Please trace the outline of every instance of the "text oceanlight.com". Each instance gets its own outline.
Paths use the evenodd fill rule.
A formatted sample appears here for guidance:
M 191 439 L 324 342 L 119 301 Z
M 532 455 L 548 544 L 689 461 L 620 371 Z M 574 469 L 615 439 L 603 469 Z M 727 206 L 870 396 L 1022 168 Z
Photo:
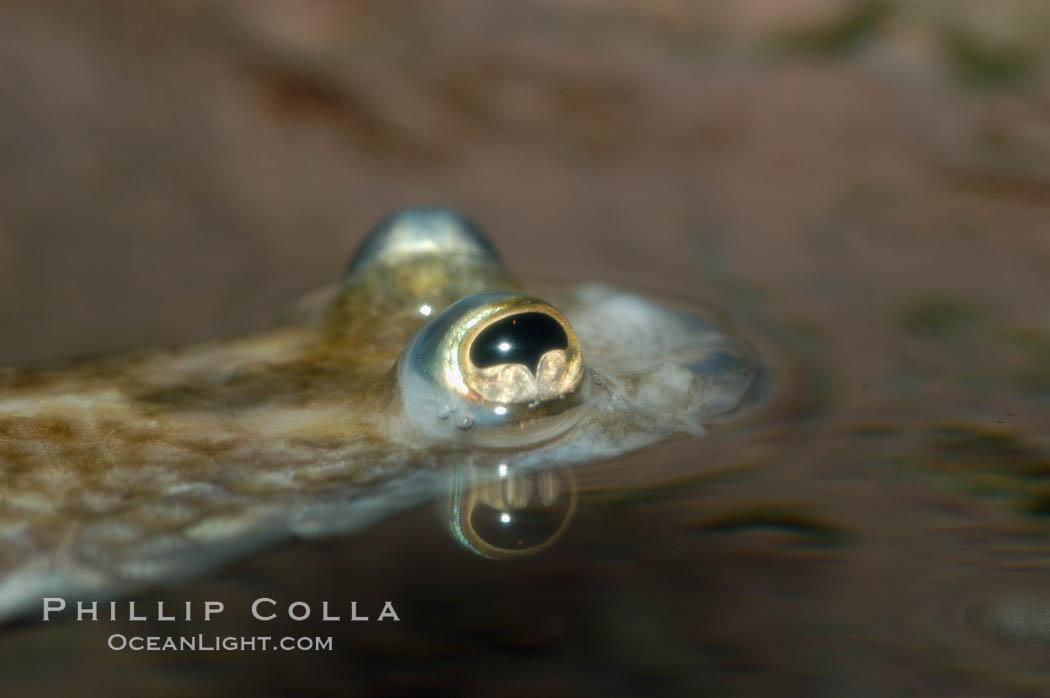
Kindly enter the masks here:
M 202 634 L 181 636 L 155 636 L 127 635 L 116 633 L 110 635 L 107 641 L 109 649 L 117 651 L 266 651 L 330 651 L 334 648 L 332 636 L 318 637 L 303 636 L 299 637 L 286 636 L 277 638 L 269 636 L 219 636 Z

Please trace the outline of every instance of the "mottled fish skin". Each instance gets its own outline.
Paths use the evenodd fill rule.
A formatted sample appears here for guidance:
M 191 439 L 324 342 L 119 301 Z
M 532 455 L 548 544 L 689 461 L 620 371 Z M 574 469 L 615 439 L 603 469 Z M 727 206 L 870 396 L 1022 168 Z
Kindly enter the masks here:
M 531 447 L 494 451 L 436 439 L 407 417 L 396 373 L 399 356 L 423 324 L 459 299 L 487 290 L 519 290 L 484 237 L 461 218 L 438 209 L 414 209 L 384 221 L 364 245 L 344 279 L 322 305 L 253 336 L 106 358 L 0 369 L 0 619 L 37 607 L 43 594 L 92 599 L 123 593 L 147 582 L 170 582 L 284 538 L 348 532 L 439 494 L 456 464 L 497 460 L 519 469 L 568 464 L 617 455 L 683 432 L 700 435 L 704 420 L 756 401 L 763 366 L 749 346 L 697 318 L 604 286 L 584 285 L 544 298 L 563 312 L 577 332 L 591 384 L 586 413 L 567 434 Z

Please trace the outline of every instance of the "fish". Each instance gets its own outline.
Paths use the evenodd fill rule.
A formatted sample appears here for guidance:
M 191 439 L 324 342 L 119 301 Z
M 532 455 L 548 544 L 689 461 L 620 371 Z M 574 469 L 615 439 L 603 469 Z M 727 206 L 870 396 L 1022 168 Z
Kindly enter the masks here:
M 437 206 L 397 210 L 378 223 L 359 246 L 342 278 L 260 332 L 219 340 L 104 357 L 55 361 L 0 369 L 0 620 L 36 609 L 42 597 L 112 598 L 155 584 L 171 584 L 288 539 L 347 534 L 427 501 L 448 496 L 448 525 L 455 538 L 479 555 L 496 558 L 535 553 L 557 539 L 576 507 L 572 466 L 625 454 L 677 436 L 700 437 L 711 423 L 730 420 L 764 403 L 770 392 L 770 373 L 753 346 L 706 317 L 600 283 L 568 283 L 528 289 L 511 276 L 489 238 L 465 215 Z M 527 506 L 552 512 L 549 530 L 526 542 L 500 532 Z

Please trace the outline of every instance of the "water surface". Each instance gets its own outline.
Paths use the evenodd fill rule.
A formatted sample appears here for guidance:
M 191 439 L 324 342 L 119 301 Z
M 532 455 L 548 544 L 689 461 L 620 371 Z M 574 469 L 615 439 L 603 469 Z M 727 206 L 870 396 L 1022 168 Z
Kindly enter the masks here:
M 211 624 L 179 624 L 180 630 L 253 635 L 261 631 L 243 607 L 253 599 L 396 601 L 400 624 L 275 621 L 267 633 L 334 635 L 335 651 L 299 655 L 115 653 L 104 647 L 108 632 L 167 631 L 156 623 L 20 625 L 0 634 L 0 676 L 19 695 L 79 693 L 416 695 L 442 689 L 463 695 L 1041 695 L 1050 684 L 1050 234 L 1050 115 L 1039 3 L 1002 3 L 987 22 L 987 3 L 884 5 L 880 3 L 733 3 L 733 10 L 624 4 L 617 10 L 535 2 L 512 14 L 484 11 L 463 2 L 411 14 L 380 10 L 247 10 L 234 2 L 212 15 L 169 7 L 154 17 L 112 5 L 73 18 L 41 4 L 4 4 L 0 46 L 12 67 L 0 87 L 7 172 L 0 196 L 0 263 L 6 361 L 223 335 L 257 326 L 283 301 L 336 278 L 366 226 L 393 207 L 434 202 L 464 208 L 488 228 L 512 269 L 526 276 L 601 280 L 715 306 L 753 337 L 779 372 L 769 408 L 742 422 L 626 458 L 579 469 L 579 509 L 561 541 L 540 555 L 512 561 L 487 561 L 464 550 L 444 530 L 435 504 L 399 515 L 348 538 L 293 544 L 178 587 L 144 591 L 144 601 L 224 600 L 229 611 Z M 167 29 L 150 42 L 141 36 L 159 16 Z

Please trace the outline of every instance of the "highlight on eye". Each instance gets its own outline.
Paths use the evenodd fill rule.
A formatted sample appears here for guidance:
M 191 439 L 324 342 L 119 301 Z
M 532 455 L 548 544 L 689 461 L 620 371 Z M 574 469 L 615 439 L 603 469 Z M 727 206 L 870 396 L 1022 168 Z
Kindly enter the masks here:
M 556 308 L 537 298 L 510 292 L 484 292 L 459 300 L 422 327 L 401 356 L 398 375 L 407 416 L 428 432 L 470 444 L 514 447 L 556 436 L 579 420 L 587 395 L 582 353 L 574 329 Z

